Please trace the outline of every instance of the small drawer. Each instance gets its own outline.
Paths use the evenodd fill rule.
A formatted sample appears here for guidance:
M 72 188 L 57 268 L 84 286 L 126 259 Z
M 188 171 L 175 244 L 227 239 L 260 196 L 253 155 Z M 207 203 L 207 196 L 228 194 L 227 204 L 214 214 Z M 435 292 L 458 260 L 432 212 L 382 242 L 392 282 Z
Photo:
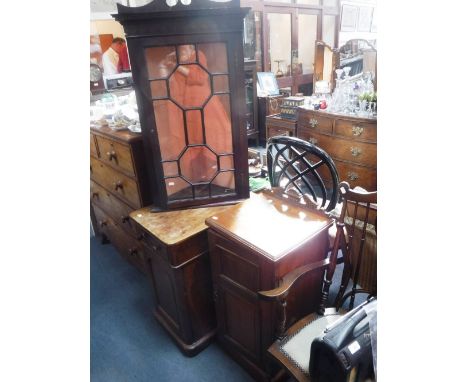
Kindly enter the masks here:
M 134 238 L 129 235 L 119 227 L 119 225 L 115 222 L 101 209 L 94 205 L 93 207 L 101 232 L 106 236 L 121 255 L 145 274 L 149 274 L 146 264 L 145 252 L 143 249 L 141 244 Z
M 92 157 L 91 158 L 91 179 L 93 180 L 105 188 L 126 201 L 135 209 L 143 207 L 140 198 L 138 183 L 133 179 L 123 174 L 111 167 Z
M 331 134 L 333 129 L 333 119 L 331 118 L 319 115 L 318 112 L 313 112 L 309 111 L 307 112 L 300 110 L 298 118 L 298 127 L 305 129 L 309 129 L 316 130 L 322 132 Z
M 168 261 L 168 258 L 166 246 L 155 237 L 147 232 L 142 228 L 134 220 L 133 223 L 137 232 L 137 240 L 142 243 L 145 253 L 150 257 L 154 255 L 160 257 L 166 261 Z
M 133 163 L 131 150 L 129 146 L 116 142 L 100 136 L 96 136 L 96 139 L 100 155 L 101 160 L 120 169 L 133 176 L 135 175 L 135 171 Z
M 338 119 L 335 122 L 335 134 L 340 136 L 349 137 L 358 140 L 364 140 L 373 142 L 377 142 L 377 126 L 376 122 L 374 123 L 356 122 L 350 120 Z
M 292 136 L 291 131 L 287 129 L 275 127 L 268 126 L 268 130 L 267 137 L 268 138 L 275 136 Z
M 96 183 L 91 180 L 91 199 L 92 203 L 98 206 L 102 209 L 123 229 L 136 238 L 137 234 L 134 221 L 129 216 L 130 212 L 134 210 L 132 207 L 130 207 L 118 199 L 111 193 Z
M 377 170 L 364 167 L 336 160 L 335 164 L 337 168 L 340 180 L 341 181 L 347 181 L 352 188 L 359 186 L 369 191 L 377 191 Z
M 97 157 L 99 156 L 98 154 L 97 147 L 96 143 L 95 136 L 94 134 L 90 134 L 90 151 L 91 155 L 93 155 Z

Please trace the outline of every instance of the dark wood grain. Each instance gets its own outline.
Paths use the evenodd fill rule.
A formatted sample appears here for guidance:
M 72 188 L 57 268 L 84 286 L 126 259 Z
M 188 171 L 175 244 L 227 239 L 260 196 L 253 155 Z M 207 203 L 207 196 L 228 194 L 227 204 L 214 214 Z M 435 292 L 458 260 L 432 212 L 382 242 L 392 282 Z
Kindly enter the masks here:
M 279 316 L 273 303 L 260 301 L 257 295 L 257 291 L 272 289 L 278 285 L 283 276 L 294 269 L 316 261 L 323 261 L 325 254 L 325 249 L 328 245 L 328 228 L 332 223 L 324 214 L 312 210 L 300 209 L 297 205 L 273 193 L 268 192 L 253 195 L 249 199 L 207 219 L 209 247 L 213 276 L 213 284 L 218 324 L 217 338 L 224 349 L 242 365 L 257 380 L 269 380 L 269 364 L 266 355 L 266 350 L 275 337 L 275 325 Z M 296 320 L 317 308 L 320 301 L 320 285 L 323 271 L 309 277 L 305 277 L 299 282 L 300 286 L 289 295 L 288 313 L 291 320 Z M 258 230 L 258 216 L 263 216 L 262 230 Z M 304 297 L 308 294 L 307 303 Z
M 337 168 L 340 180 L 349 182 L 352 187 L 359 186 L 371 191 L 377 190 L 377 120 L 373 118 L 365 118 L 353 116 L 345 116 L 341 114 L 335 114 L 323 111 L 317 111 L 299 108 L 297 133 L 298 137 L 314 144 L 326 151 L 333 159 Z
M 249 197 L 247 150 L 247 133 L 245 129 L 245 91 L 243 81 L 239 81 L 244 75 L 243 47 L 242 42 L 243 19 L 248 9 L 239 7 L 239 1 L 224 3 L 216 3 L 204 0 L 194 0 L 190 6 L 184 6 L 179 3 L 173 8 L 169 7 L 163 2 L 154 2 L 143 7 L 130 8 L 123 6 L 118 7 L 119 13 L 112 16 L 123 25 L 128 43 L 128 49 L 132 66 L 132 72 L 145 147 L 145 152 L 153 203 L 157 209 L 164 210 L 235 201 Z M 224 43 L 226 47 L 228 66 L 232 142 L 234 157 L 234 168 L 235 188 L 234 193 L 203 198 L 188 198 L 177 200 L 169 200 L 165 185 L 160 144 L 165 141 L 159 137 L 153 105 L 148 67 L 145 51 L 148 47 L 208 43 Z

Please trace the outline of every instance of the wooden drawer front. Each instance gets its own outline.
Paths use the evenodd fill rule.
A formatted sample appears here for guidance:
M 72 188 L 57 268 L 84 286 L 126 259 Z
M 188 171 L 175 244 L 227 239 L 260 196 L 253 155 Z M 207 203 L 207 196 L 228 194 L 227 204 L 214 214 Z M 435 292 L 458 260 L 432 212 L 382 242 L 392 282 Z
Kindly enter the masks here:
M 135 173 L 130 146 L 127 146 L 117 142 L 110 140 L 100 136 L 96 136 L 97 143 L 99 148 L 100 158 L 104 161 L 116 166 L 131 175 L 135 175 Z
M 109 166 L 104 164 L 100 161 L 92 157 L 91 158 L 91 179 L 95 180 L 99 184 L 113 193 L 113 194 L 118 195 L 127 201 L 135 209 L 143 207 L 140 200 L 138 185 L 135 180 L 117 171 Z
M 338 138 L 331 136 L 308 132 L 308 131 L 301 130 L 298 134 L 299 138 L 306 140 L 318 146 L 324 150 L 335 159 L 340 159 L 372 167 L 376 167 L 377 159 L 377 146 L 372 143 L 367 143 Z
M 306 129 L 310 129 L 331 134 L 333 129 L 333 119 L 327 117 L 321 116 L 316 113 L 300 111 L 298 119 L 298 128 Z
M 101 208 L 123 229 L 136 238 L 139 236 L 135 225 L 136 223 L 128 216 L 133 209 L 118 199 L 108 191 L 96 183 L 91 180 L 91 199 L 93 203 Z
M 272 126 L 267 126 L 267 138 L 269 138 L 275 136 L 293 136 L 292 132 L 289 130 L 284 128 L 280 128 Z
M 137 224 L 137 223 L 133 221 L 133 225 L 137 233 L 137 238 L 143 245 L 143 247 L 148 256 L 152 257 L 156 256 L 168 262 L 168 258 L 167 249 L 165 245 L 152 235 L 147 232 Z
M 364 167 L 343 162 L 337 160 L 335 162 L 338 172 L 340 181 L 347 181 L 352 188 L 359 186 L 364 188 L 369 191 L 373 191 L 377 190 L 377 170 Z
M 122 256 L 134 265 L 141 271 L 146 274 L 148 274 L 148 270 L 145 265 L 146 262 L 144 252 L 139 242 L 124 231 L 102 210 L 94 205 L 93 207 L 100 230 L 111 242 Z
M 91 155 L 98 157 L 98 154 L 97 147 L 94 134 L 90 134 L 90 151 Z
M 376 123 L 372 123 L 356 122 L 349 120 L 337 119 L 335 122 L 335 134 L 338 135 L 348 137 L 359 140 L 367 140 L 373 142 L 377 142 L 377 127 Z

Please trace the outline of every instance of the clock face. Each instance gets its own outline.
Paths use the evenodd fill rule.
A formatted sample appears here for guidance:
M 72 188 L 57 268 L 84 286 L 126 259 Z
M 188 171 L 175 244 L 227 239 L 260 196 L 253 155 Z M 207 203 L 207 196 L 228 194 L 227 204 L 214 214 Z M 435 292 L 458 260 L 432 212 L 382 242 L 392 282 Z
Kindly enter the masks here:
M 91 64 L 90 67 L 90 81 L 93 82 L 98 82 L 102 77 L 102 72 L 99 66 L 94 64 Z

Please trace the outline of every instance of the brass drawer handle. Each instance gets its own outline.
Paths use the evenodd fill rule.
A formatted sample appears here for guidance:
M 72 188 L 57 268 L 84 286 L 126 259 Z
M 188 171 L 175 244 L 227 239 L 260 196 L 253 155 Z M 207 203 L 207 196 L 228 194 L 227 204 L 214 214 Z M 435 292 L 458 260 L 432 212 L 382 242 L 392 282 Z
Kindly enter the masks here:
M 92 195 L 93 200 L 95 198 L 99 198 L 99 193 L 97 192 L 93 192 Z
M 309 137 L 309 142 L 313 144 L 314 145 L 316 145 L 318 141 L 316 138 L 312 137 L 310 139 Z
M 352 126 L 352 131 L 354 136 L 360 136 L 362 133 L 364 129 L 362 127 L 358 126 Z
M 351 147 L 350 149 L 352 156 L 356 157 L 362 154 L 362 149 L 358 147 Z
M 352 180 L 353 181 L 358 179 L 359 177 L 357 173 L 353 172 L 348 172 L 347 175 L 348 179 Z
M 309 123 L 312 128 L 316 128 L 318 125 L 318 121 L 315 119 L 311 119 L 310 118 Z
M 109 161 L 112 161 L 112 159 L 117 159 L 117 156 L 115 151 L 109 151 L 111 152 L 107 152 L 106 154 L 108 157 Z
M 121 189 L 123 189 L 123 185 L 121 180 L 117 180 L 119 181 L 113 183 L 115 191 L 116 191 L 120 188 Z

